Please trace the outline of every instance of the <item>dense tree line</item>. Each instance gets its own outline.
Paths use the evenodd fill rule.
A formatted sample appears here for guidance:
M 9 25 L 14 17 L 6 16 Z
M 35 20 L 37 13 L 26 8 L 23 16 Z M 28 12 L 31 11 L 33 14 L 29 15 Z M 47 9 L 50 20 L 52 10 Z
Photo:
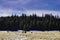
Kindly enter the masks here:
M 41 17 L 37 16 L 35 15 L 37 14 L 29 15 L 31 16 L 26 16 L 26 14 L 22 14 L 22 16 L 15 16 L 17 15 L 12 16 L 14 15 L 5 17 L 0 17 L 0 30 L 15 31 L 20 30 L 28 31 L 31 30 L 36 30 L 45 31 L 48 30 L 46 31 L 55 30 L 60 30 L 60 19 L 57 15 L 57 17 L 52 15 L 46 14 L 46 15 Z

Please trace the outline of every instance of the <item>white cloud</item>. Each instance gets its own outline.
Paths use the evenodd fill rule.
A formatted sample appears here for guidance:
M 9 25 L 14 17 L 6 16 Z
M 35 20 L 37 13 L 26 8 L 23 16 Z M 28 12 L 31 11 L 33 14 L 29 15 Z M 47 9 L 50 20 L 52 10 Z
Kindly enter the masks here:
M 56 11 L 44 10 L 27 10 L 24 12 L 28 15 L 36 14 L 38 16 L 42 16 L 43 13 L 44 15 L 47 14 L 52 14 L 54 16 L 58 15 L 59 17 L 60 15 L 60 11 Z
M 29 15 L 36 14 L 38 16 L 42 16 L 43 13 L 44 15 L 47 14 L 51 14 L 55 16 L 56 15 L 60 16 L 60 11 L 55 11 L 43 10 L 27 10 L 23 11 L 19 10 L 21 11 L 10 9 L 1 9 L 0 7 L 0 16 L 11 16 L 12 14 L 16 15 L 15 14 L 19 16 L 23 13 L 27 14 L 25 15 Z
M 21 12 L 17 10 L 9 9 L 0 9 L 0 17 L 3 16 L 10 16 L 13 15 L 11 14 L 16 15 L 14 14 L 19 15 L 17 14 L 21 15 Z

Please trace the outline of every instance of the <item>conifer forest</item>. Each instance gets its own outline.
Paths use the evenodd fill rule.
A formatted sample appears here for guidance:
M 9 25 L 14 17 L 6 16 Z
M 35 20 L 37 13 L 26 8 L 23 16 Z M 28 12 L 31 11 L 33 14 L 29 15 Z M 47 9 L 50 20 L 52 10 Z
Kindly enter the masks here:
M 21 30 L 28 31 L 33 30 L 46 31 L 56 30 L 60 31 L 60 18 L 58 16 L 48 15 L 50 14 L 45 14 L 45 16 L 40 17 L 35 14 L 28 16 L 25 14 L 20 15 L 22 16 L 12 15 L 13 16 L 0 17 L 0 30 L 3 31 L 1 30 L 5 31 L 3 30 L 10 31 L 14 31 Z

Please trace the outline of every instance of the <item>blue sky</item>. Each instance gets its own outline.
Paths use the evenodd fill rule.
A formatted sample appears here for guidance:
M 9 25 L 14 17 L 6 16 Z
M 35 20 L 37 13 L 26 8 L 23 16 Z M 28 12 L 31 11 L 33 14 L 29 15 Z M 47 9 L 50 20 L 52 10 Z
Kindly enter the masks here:
M 59 14 L 60 11 L 60 0 L 0 0 L 0 15 L 2 15 L 3 14 L 3 17 L 4 15 L 11 15 L 12 13 L 11 12 L 13 12 L 15 14 L 16 13 L 16 14 L 19 14 L 20 10 L 21 12 L 25 12 L 26 13 L 25 11 L 27 10 L 28 11 L 32 12 L 33 11 L 34 13 L 35 11 L 40 10 L 40 11 L 43 10 L 43 12 L 46 12 L 49 11 L 52 12 L 54 14 L 53 12 L 57 12 L 57 13 L 55 13 L 55 14 Z M 39 14 L 38 12 L 37 14 Z M 32 11 L 29 10 L 32 10 Z M 1 14 L 1 13 L 3 13 Z M 45 10 L 45 11 L 44 10 Z M 46 10 L 47 10 L 47 11 Z M 28 13 L 27 13 L 28 14 Z

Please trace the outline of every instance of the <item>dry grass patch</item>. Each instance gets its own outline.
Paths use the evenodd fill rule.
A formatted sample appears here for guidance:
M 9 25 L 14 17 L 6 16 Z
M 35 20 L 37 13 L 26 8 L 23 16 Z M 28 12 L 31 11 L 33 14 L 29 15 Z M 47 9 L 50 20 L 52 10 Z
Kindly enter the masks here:
M 1 33 L 0 31 L 0 40 L 5 40 L 3 39 L 10 40 L 22 40 L 20 39 L 25 40 L 60 40 L 60 32 L 31 32 L 33 33 L 29 32 L 25 33 L 19 32 L 3 32 Z

